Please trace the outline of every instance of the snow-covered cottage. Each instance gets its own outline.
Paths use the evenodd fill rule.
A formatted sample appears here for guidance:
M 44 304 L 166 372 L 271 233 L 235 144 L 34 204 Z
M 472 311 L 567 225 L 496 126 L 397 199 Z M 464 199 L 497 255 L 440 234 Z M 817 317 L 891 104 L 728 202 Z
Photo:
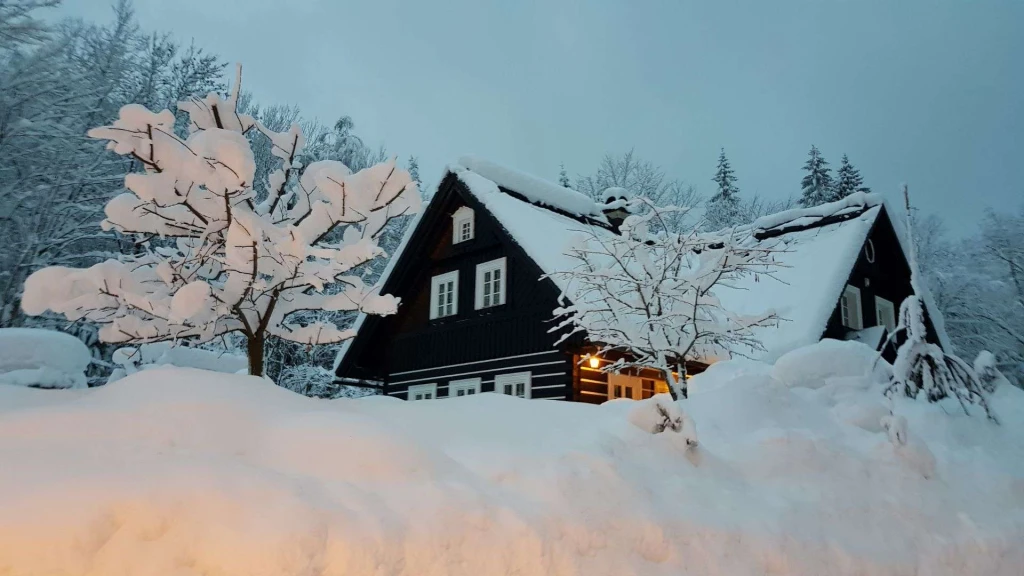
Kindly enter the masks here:
M 346 343 L 338 357 L 335 371 L 340 381 L 378 382 L 385 394 L 413 401 L 493 391 L 528 398 L 599 403 L 618 396 L 639 399 L 668 389 L 655 373 L 607 374 L 600 371 L 601 360 L 588 355 L 596 348 L 578 337 L 556 345 L 559 335 L 550 333 L 553 312 L 563 288 L 557 279 L 543 276 L 573 266 L 564 252 L 575 234 L 587 227 L 599 234 L 616 234 L 619 213 L 603 213 L 599 205 L 575 191 L 477 159 L 463 159 L 447 171 L 434 197 L 411 225 L 382 278 L 384 292 L 402 298 L 396 316 L 359 316 L 356 337 Z M 728 310 L 759 313 L 772 308 L 782 319 L 778 326 L 758 330 L 765 349 L 756 355 L 768 362 L 793 349 L 827 338 L 856 339 L 879 348 L 894 325 L 901 301 L 912 292 L 906 252 L 879 196 L 856 194 L 838 202 L 811 209 L 792 210 L 759 219 L 743 230 L 761 241 L 777 242 L 779 267 L 773 278 L 752 277 L 718 294 Z M 707 358 L 689 367 L 693 373 L 720 358 Z M 946 346 L 939 318 L 933 339 Z

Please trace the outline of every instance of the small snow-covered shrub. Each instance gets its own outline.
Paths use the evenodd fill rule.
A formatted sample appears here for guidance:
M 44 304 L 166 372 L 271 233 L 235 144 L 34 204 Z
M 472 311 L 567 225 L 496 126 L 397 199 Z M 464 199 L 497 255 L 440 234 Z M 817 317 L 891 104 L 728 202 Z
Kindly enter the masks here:
M 224 373 L 247 373 L 247 358 L 239 355 L 178 345 L 168 342 L 160 342 L 140 345 L 136 347 L 124 347 L 115 351 L 112 358 L 113 362 L 119 365 L 110 376 L 108 383 L 113 382 L 138 371 L 160 366 L 172 366 L 186 368 L 193 368 Z
M 850 377 L 864 377 L 876 382 L 885 382 L 890 378 L 891 369 L 887 362 L 879 358 L 878 352 L 859 342 L 825 339 L 814 344 L 794 350 L 784 355 L 777 360 L 772 370 L 772 377 L 790 387 L 819 388 L 825 385 L 831 380 Z
M 974 362 L 974 370 L 978 377 L 981 386 L 984 391 L 989 394 L 993 393 L 999 387 L 1005 385 L 1009 385 L 1009 382 L 997 367 L 997 362 L 995 356 L 987 350 L 984 350 L 979 353 Z
M 664 394 L 660 394 L 638 402 L 630 410 L 628 417 L 631 423 L 642 430 L 652 434 L 657 434 L 668 431 L 683 434 L 688 445 L 695 447 L 698 443 L 695 422 L 672 400 L 670 395 Z
M 84 388 L 87 384 L 85 372 L 93 358 L 86 344 L 66 333 L 49 330 L 29 328 L 0 328 L 0 384 L 48 388 Z

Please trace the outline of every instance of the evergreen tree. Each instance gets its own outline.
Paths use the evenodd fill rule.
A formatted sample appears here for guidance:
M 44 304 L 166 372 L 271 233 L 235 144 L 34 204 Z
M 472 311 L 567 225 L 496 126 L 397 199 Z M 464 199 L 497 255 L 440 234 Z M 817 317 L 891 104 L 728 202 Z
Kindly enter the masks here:
M 563 162 L 560 166 L 559 183 L 562 187 L 567 188 L 571 188 L 571 183 L 568 176 L 564 163 Z
M 812 145 L 808 159 L 803 168 L 807 173 L 802 180 L 802 196 L 799 203 L 804 207 L 813 207 L 831 201 L 832 197 L 833 179 L 828 167 L 828 163 L 823 157 L 818 149 Z
M 413 182 L 416 182 L 417 188 L 422 189 L 422 185 L 418 171 L 418 160 L 416 156 L 410 156 L 408 163 L 408 171 Z
M 870 189 L 863 184 L 863 179 L 858 171 L 849 161 L 847 155 L 843 154 L 841 165 L 837 172 L 837 181 L 832 191 L 831 198 L 832 201 L 844 198 L 855 192 L 870 192 Z
M 719 229 L 738 224 L 740 209 L 739 189 L 735 184 L 737 180 L 723 149 L 720 154 L 717 171 L 712 180 L 718 185 L 717 192 L 707 201 L 705 220 L 707 229 Z

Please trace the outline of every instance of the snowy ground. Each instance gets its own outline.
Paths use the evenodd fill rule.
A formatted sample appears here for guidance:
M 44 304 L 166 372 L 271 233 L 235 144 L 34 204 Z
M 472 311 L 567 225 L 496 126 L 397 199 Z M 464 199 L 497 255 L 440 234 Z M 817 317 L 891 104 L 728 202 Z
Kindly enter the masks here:
M 52 391 L 0 385 L 0 574 L 265 575 L 526 575 L 1022 574 L 1024 559 L 1024 392 L 1005 386 L 992 398 L 1005 423 L 997 427 L 980 418 L 944 413 L 941 406 L 900 402 L 895 409 L 908 419 L 910 443 L 896 449 L 879 423 L 889 409 L 850 352 L 834 345 L 771 367 L 752 363 L 722 363 L 693 381 L 695 392 L 684 406 L 697 422 L 701 446 L 688 450 L 681 434 L 648 434 L 629 423 L 638 403 L 620 400 L 602 406 L 520 400 L 492 394 L 414 403 L 381 397 L 329 401 L 304 398 L 255 378 L 185 369 L 149 369 L 99 389 Z

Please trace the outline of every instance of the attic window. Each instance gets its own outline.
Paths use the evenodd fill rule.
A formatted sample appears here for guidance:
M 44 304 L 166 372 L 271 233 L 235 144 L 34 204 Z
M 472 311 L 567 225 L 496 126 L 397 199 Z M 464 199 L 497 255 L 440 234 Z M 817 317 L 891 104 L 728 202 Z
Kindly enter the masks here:
M 456 244 L 470 240 L 475 237 L 475 231 L 474 210 L 466 206 L 462 206 L 452 214 L 453 224 L 453 236 L 452 243 Z
M 843 325 L 848 328 L 855 330 L 859 330 L 863 329 L 861 301 L 861 294 L 859 288 L 847 284 L 840 301 L 841 319 Z

